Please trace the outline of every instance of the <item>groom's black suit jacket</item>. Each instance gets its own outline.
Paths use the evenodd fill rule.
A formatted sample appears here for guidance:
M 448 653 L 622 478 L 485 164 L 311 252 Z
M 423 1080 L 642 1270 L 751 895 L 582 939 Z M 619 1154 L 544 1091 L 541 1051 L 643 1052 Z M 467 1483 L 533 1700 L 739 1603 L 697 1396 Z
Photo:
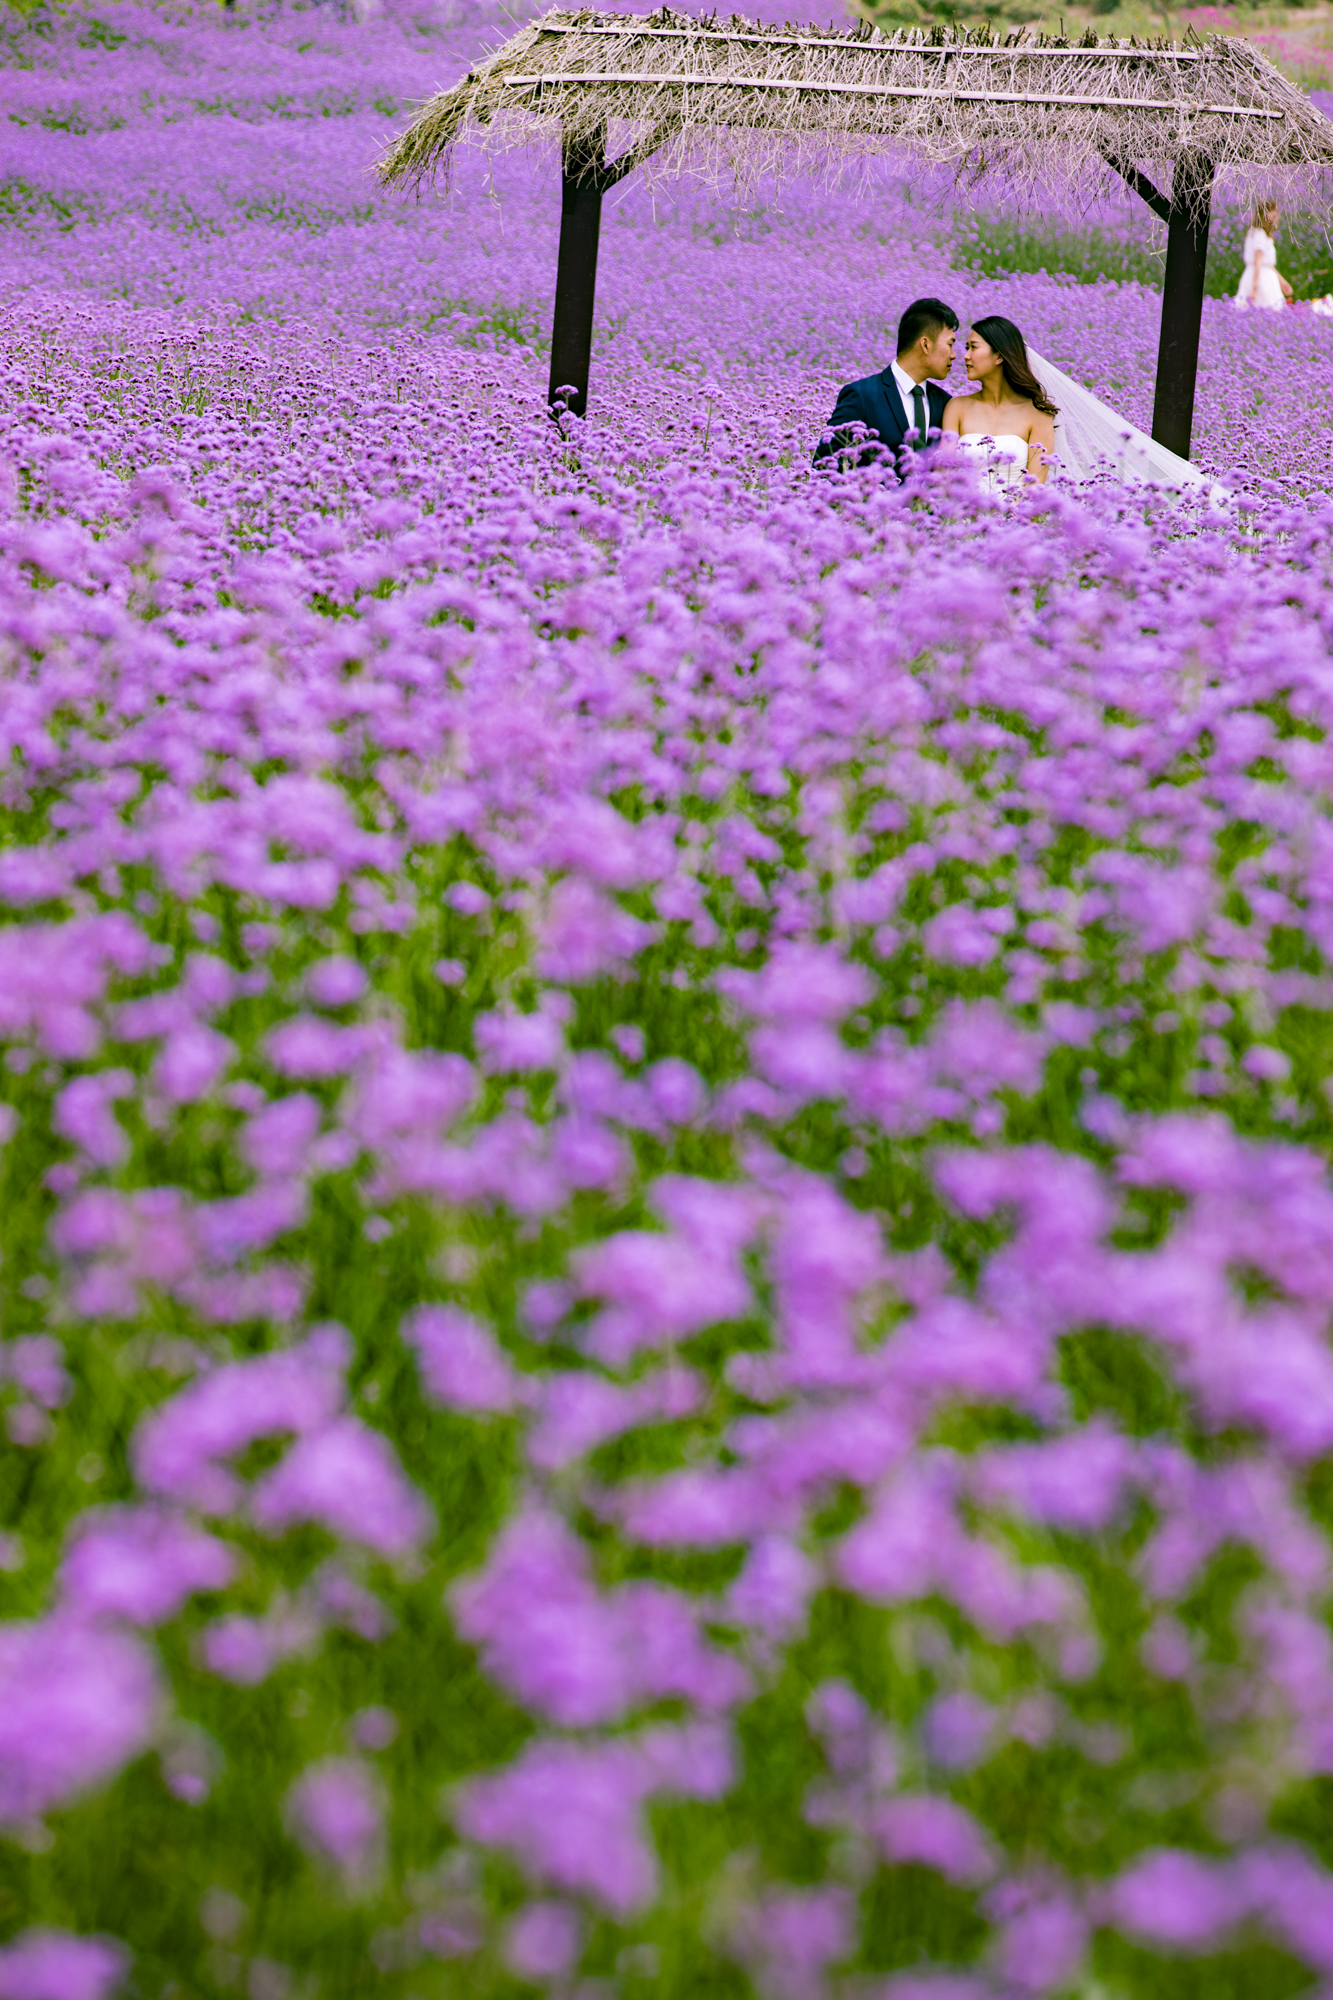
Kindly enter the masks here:
M 898 388 L 889 366 L 879 373 L 842 386 L 826 429 L 836 435 L 821 439 L 814 454 L 815 464 L 847 447 L 851 441 L 844 428 L 855 423 L 864 424 L 871 435 L 865 442 L 871 447 L 876 437 L 891 453 L 895 462 L 904 445 L 907 425 Z M 939 431 L 949 396 L 947 391 L 930 382 L 925 384 L 928 428 Z

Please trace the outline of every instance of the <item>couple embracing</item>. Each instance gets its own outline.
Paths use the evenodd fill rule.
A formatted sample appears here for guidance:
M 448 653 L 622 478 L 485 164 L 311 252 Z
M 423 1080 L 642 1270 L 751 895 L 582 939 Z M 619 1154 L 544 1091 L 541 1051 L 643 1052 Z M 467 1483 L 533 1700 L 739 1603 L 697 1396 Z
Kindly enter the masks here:
M 977 320 L 967 333 L 963 356 L 968 380 L 980 384 L 979 393 L 954 397 L 937 385 L 953 370 L 959 318 L 945 302 L 928 296 L 910 304 L 899 321 L 896 358 L 880 373 L 843 386 L 814 459 L 873 456 L 878 443 L 902 466 L 902 454 L 942 447 L 975 456 L 991 485 L 1008 485 L 1029 477 L 1044 483 L 1056 445 L 1056 407 L 1034 373 L 1022 332 L 1008 319 L 994 315 Z

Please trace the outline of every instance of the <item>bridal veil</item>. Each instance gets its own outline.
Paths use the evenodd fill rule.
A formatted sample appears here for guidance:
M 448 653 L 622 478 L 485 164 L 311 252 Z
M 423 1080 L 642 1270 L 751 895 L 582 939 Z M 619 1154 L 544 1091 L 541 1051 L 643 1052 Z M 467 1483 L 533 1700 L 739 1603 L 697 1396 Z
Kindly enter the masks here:
M 1122 480 L 1181 488 L 1212 487 L 1213 481 L 1191 464 L 1128 423 L 1123 417 L 1028 346 L 1029 362 L 1059 411 L 1055 419 L 1055 448 L 1063 473 L 1075 479 L 1085 479 L 1099 470 L 1109 471 Z

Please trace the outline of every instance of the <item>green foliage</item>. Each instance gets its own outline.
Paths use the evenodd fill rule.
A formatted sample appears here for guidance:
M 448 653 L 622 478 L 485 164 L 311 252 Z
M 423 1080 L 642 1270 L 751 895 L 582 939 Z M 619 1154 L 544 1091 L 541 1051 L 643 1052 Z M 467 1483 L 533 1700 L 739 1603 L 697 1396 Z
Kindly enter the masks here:
M 1123 282 L 1160 285 L 1163 265 L 1162 253 L 1154 248 L 1145 229 L 1138 238 L 1098 226 L 992 211 L 965 211 L 955 218 L 948 245 L 953 262 L 961 268 L 992 278 L 1013 273 L 1043 272 L 1053 276 L 1067 276 L 1080 283 Z
M 953 263 L 987 278 L 1040 272 L 1086 284 L 1102 282 L 1136 283 L 1160 289 L 1165 266 L 1165 231 L 1145 210 L 1128 215 L 1122 228 L 994 210 L 960 212 L 954 219 L 947 243 Z M 1297 212 L 1283 218 L 1279 232 L 1279 265 L 1300 299 L 1322 296 L 1333 290 L 1333 250 L 1326 224 L 1312 214 Z M 1243 241 L 1249 217 L 1232 207 L 1215 214 L 1210 237 L 1206 282 L 1208 297 L 1234 298 L 1241 274 Z
M 62 230 L 74 227 L 79 222 L 95 216 L 95 206 L 84 196 L 59 194 L 16 175 L 9 175 L 0 180 L 0 226 L 5 223 L 27 226 L 37 223 L 53 223 Z

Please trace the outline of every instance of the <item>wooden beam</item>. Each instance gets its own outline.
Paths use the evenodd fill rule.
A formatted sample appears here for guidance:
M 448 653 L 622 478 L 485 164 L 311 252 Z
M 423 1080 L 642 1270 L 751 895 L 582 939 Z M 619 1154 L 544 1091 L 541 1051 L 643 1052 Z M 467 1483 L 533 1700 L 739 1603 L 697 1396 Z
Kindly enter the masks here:
M 1104 156 L 1113 169 L 1162 221 L 1169 223 L 1171 210 L 1169 202 L 1137 167 L 1120 156 L 1108 153 Z
M 605 161 L 606 128 L 603 124 L 585 141 L 563 145 L 561 214 L 548 398 L 553 409 L 559 397 L 573 414 L 583 417 L 586 412 Z
M 1190 451 L 1215 162 L 1199 153 L 1181 154 L 1174 164 L 1152 430 L 1153 438 L 1185 459 Z
M 561 216 L 548 397 L 553 410 L 559 398 L 571 412 L 581 417 L 586 414 L 603 194 L 661 145 L 678 127 L 678 120 L 662 120 L 638 143 L 609 163 L 605 157 L 606 127 L 602 124 L 587 139 L 563 144 Z

